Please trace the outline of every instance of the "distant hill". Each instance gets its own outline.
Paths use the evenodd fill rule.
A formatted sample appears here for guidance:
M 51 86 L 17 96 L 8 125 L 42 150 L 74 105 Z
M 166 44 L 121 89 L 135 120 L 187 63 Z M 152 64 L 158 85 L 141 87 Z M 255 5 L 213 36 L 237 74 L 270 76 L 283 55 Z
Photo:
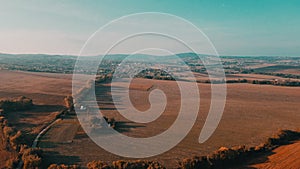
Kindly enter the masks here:
M 67 55 L 57 55 L 35 54 L 8 54 L 0 53 L 0 69 L 16 70 L 29 71 L 40 72 L 63 73 L 72 73 L 76 62 L 77 56 Z M 138 62 L 142 61 L 153 62 L 160 62 L 160 63 L 171 60 L 176 59 L 175 55 L 161 56 L 157 56 L 145 54 L 134 54 L 130 56 L 130 60 Z M 130 54 L 111 54 L 109 55 L 105 55 L 102 62 L 109 63 L 114 62 L 119 63 Z M 183 60 L 197 59 L 198 54 L 190 53 L 181 53 L 176 55 Z M 92 60 L 96 60 L 104 56 L 87 56 L 82 58 L 88 61 Z M 106 64 L 107 67 L 110 64 Z M 90 62 L 93 63 L 95 62 Z

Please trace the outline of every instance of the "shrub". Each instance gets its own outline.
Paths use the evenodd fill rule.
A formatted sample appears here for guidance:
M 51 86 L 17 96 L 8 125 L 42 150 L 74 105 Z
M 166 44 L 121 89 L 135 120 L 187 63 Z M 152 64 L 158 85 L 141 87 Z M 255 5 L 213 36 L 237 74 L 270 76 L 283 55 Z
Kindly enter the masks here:
M 235 150 L 225 147 L 221 147 L 220 149 L 215 152 L 210 156 L 209 157 L 209 161 L 210 161 L 214 164 L 215 168 L 216 166 L 219 167 L 227 165 L 233 162 L 233 161 L 237 162 L 239 151 L 240 150 Z
M 23 168 L 26 169 L 34 169 L 39 168 L 41 167 L 42 157 L 41 159 L 42 154 L 42 150 L 41 150 L 37 148 L 21 148 L 22 152 L 20 150 L 20 153 L 22 153 L 22 159 L 24 163 Z
M 41 164 L 41 157 L 40 157 L 36 155 L 31 155 L 30 153 L 30 155 L 23 157 L 22 158 L 24 163 L 23 168 L 26 169 L 36 169 L 40 168 Z
M 4 110 L 4 111 L 19 110 L 25 110 L 29 109 L 33 106 L 33 102 L 32 99 L 22 96 L 14 99 L 6 100 L 0 100 L 0 108 Z
M 158 163 L 159 162 L 147 161 L 140 160 L 134 161 L 128 161 L 120 160 L 118 161 L 114 161 L 112 166 L 113 166 L 114 169 L 162 169 L 165 168 Z
M 23 150 L 19 152 L 22 153 L 22 158 L 23 160 L 23 157 L 30 156 L 28 155 L 33 155 L 42 156 L 42 150 L 38 148 L 26 148 L 26 145 L 25 148 L 21 149 L 23 148 L 20 149 Z
M 0 123 L 3 123 L 5 119 L 5 117 L 1 114 L 0 115 Z M 0 108 L 0 113 L 1 113 L 1 109 Z
M 89 162 L 87 165 L 87 168 L 90 169 L 111 169 L 111 167 L 106 163 L 102 161 L 91 161 L 93 162 Z
M 9 138 L 14 132 L 13 128 L 8 126 L 4 126 L 3 131 L 6 138 Z
M 209 169 L 213 166 L 212 165 L 210 161 L 208 161 L 207 157 L 204 156 L 200 157 L 196 156 L 192 158 L 188 158 L 184 159 L 180 162 L 179 163 L 180 168 L 183 169 L 199 169 L 197 168 L 205 169 Z
M 71 96 L 66 96 L 64 99 L 64 103 L 67 109 L 68 107 L 69 111 L 73 111 L 74 109 L 73 97 Z
M 16 134 L 10 137 L 10 143 L 13 148 L 14 146 L 14 149 L 17 149 L 18 147 L 18 145 L 20 145 L 23 139 L 21 131 L 18 131 Z
M 268 138 L 265 144 L 269 147 L 272 147 L 280 145 L 286 144 L 293 140 L 300 138 L 300 133 L 295 131 L 287 130 L 280 130 L 277 134 L 270 138 Z
M 26 151 L 25 150 L 29 149 L 28 145 L 22 144 L 21 143 L 19 153 L 22 154 Z
M 13 158 L 6 161 L 6 163 L 5 168 L 10 169 L 12 169 L 17 168 L 19 161 L 19 159 L 17 158 Z
M 274 137 L 268 138 L 266 142 L 254 147 L 247 148 L 244 146 L 238 146 L 230 148 L 222 147 L 209 156 L 196 157 L 184 159 L 179 162 L 179 169 L 195 169 L 202 168 L 200 169 L 221 168 L 228 168 L 229 166 L 233 166 L 240 162 L 243 162 L 245 159 L 254 155 L 259 155 L 259 153 L 267 152 L 273 149 L 278 146 L 300 138 L 300 132 L 298 131 L 284 130 L 280 130 Z
M 259 145 L 254 147 L 254 151 L 257 152 L 264 152 L 266 150 L 267 144 L 263 143 L 259 144 Z
M 149 165 L 147 169 L 165 169 L 165 167 L 164 167 L 159 163 L 156 161 L 152 161 Z
M 157 162 L 155 161 L 142 161 L 144 160 L 130 161 L 119 160 L 113 162 L 112 165 L 108 165 L 108 164 L 102 161 L 93 161 L 87 164 L 87 168 L 90 169 L 165 169 L 164 167 Z
M 79 169 L 80 167 L 76 165 L 68 165 L 62 164 L 60 165 L 56 164 L 52 164 L 47 168 L 50 169 Z

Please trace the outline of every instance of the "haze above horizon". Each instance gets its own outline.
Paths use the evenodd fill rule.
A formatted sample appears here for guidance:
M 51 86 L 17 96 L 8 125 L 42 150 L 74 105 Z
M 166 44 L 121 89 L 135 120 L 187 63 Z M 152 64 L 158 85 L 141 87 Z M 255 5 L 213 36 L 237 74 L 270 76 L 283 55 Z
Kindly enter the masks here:
M 48 54 L 71 55 L 78 55 L 79 51 L 89 37 L 98 29 L 105 24 L 124 15 L 140 12 L 149 12 L 153 11 L 158 12 L 169 13 L 183 18 L 191 22 L 201 29 L 210 39 L 216 48 L 220 55 L 236 55 L 291 56 L 300 56 L 300 12 L 299 14 L 300 1 L 291 0 L 287 1 L 271 0 L 257 1 L 259 0 L 233 1 L 190 1 L 188 2 L 167 0 L 162 2 L 158 1 L 145 1 L 142 3 L 136 0 L 126 1 L 103 1 L 99 2 L 85 1 L 66 1 L 62 2 L 46 1 L 41 2 L 33 1 L 20 1 L 14 0 L 2 2 L 0 9 L 1 13 L 0 17 L 1 21 L 0 26 L 0 53 L 27 54 Z M 114 34 L 126 30 L 126 28 L 120 28 L 107 33 Z M 174 47 L 175 53 L 182 53 L 186 52 Z M 126 49 L 121 49 L 115 53 L 126 53 Z M 157 17 L 157 23 L 162 22 Z M 142 22 L 146 27 L 148 22 Z

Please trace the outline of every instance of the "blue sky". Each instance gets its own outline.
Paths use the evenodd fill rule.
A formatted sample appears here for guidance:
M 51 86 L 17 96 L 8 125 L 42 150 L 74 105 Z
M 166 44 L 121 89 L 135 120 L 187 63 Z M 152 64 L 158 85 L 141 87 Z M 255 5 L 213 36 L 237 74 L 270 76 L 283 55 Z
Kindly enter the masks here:
M 89 36 L 102 26 L 112 20 L 128 14 L 140 12 L 161 12 L 173 14 L 188 20 L 201 29 L 210 39 L 218 51 L 222 55 L 279 55 L 300 56 L 300 1 L 294 0 L 233 0 L 229 1 L 223 0 L 199 1 L 177 1 L 173 0 L 157 1 L 141 1 L 135 0 L 123 1 L 119 0 L 111 1 L 54 1 L 20 1 L 13 0 L 11 1 L 2 1 L 0 8 L 0 53 L 35 53 L 58 54 L 68 54 L 77 55 L 80 49 Z M 118 53 L 123 53 L 121 49 Z

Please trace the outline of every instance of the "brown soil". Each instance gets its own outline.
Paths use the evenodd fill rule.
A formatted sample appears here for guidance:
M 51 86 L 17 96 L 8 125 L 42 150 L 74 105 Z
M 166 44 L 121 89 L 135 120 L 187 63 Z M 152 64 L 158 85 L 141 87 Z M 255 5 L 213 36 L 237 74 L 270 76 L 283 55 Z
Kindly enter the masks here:
M 289 145 L 281 146 L 274 150 L 272 155 L 268 156 L 268 160 L 266 162 L 259 164 L 253 165 L 253 167 L 263 169 L 280 169 L 284 168 L 297 169 L 300 167 L 300 159 L 299 161 L 300 153 L 300 141 L 299 141 Z
M 275 148 L 272 152 L 261 154 L 254 158 L 249 160 L 245 164 L 241 165 L 243 166 L 235 167 L 235 169 L 246 169 L 244 168 L 251 169 L 281 169 L 285 168 L 290 169 L 299 169 L 300 163 L 299 156 L 300 158 L 300 141 L 294 141 L 296 142 L 286 145 L 282 145 L 277 148 Z

